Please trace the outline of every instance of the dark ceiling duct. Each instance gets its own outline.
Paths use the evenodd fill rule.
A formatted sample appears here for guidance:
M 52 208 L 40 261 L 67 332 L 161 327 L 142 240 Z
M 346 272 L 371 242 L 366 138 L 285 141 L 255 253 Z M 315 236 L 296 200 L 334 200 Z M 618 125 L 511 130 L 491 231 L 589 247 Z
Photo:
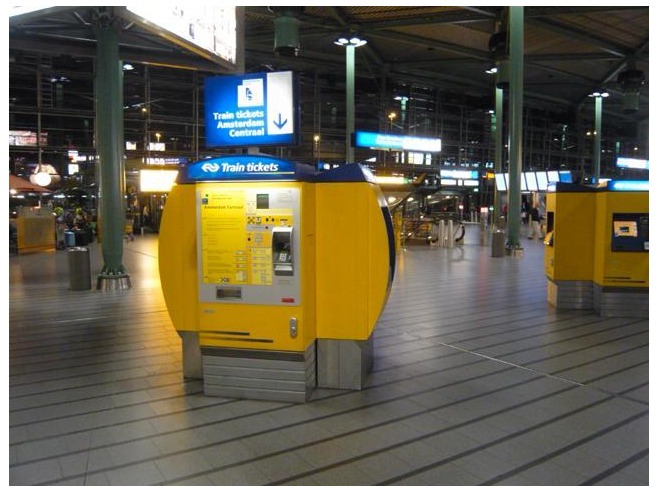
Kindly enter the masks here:
M 491 54 L 496 66 L 496 86 L 501 89 L 506 88 L 509 84 L 509 65 L 508 42 L 508 35 L 507 31 L 501 31 L 492 35 L 489 40 L 489 51 Z
M 302 13 L 305 7 L 268 7 L 269 10 L 276 14 L 274 21 L 275 29 L 274 52 L 283 56 L 297 56 L 300 48 L 299 35 L 299 26 L 300 22 L 299 17 Z
M 622 88 L 623 94 L 622 109 L 625 114 L 631 114 L 638 111 L 639 105 L 640 88 L 645 82 L 645 77 L 643 71 L 632 68 L 618 74 L 618 82 Z

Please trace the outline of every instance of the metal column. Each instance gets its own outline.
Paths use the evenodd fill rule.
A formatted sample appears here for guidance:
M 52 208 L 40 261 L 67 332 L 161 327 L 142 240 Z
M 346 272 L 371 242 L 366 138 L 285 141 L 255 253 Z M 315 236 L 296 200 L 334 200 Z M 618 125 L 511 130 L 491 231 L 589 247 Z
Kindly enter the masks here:
M 346 163 L 354 163 L 354 153 L 351 141 L 351 136 L 354 131 L 354 120 L 355 76 L 355 46 L 351 44 L 347 44 L 345 47 L 346 51 L 346 101 L 347 105 L 346 110 Z
M 503 133 L 504 129 L 503 120 L 503 113 L 504 91 L 502 88 L 495 87 L 495 111 L 494 115 L 495 119 L 495 131 L 494 135 L 495 141 L 494 168 L 494 172 L 497 174 L 502 173 L 503 169 Z M 494 201 L 494 212 L 493 223 L 497 225 L 502 214 L 502 210 L 501 195 L 495 186 Z
M 519 236 L 521 216 L 521 191 L 522 141 L 523 91 L 523 67 L 524 39 L 523 6 L 511 6 L 510 11 L 510 140 L 509 153 L 510 159 L 509 172 L 508 205 L 507 248 L 508 254 L 515 255 L 522 250 L 519 240 Z
M 593 155 L 593 172 L 594 184 L 598 184 L 600 176 L 601 148 L 601 134 L 602 104 L 602 96 L 595 96 L 595 129 Z
M 123 81 L 122 64 L 119 58 L 118 28 L 109 12 L 100 9 L 95 26 L 97 41 L 96 108 L 96 137 L 99 160 L 100 182 L 100 217 L 102 232 L 102 253 L 104 265 L 98 278 L 97 289 L 112 290 L 131 288 L 130 279 L 122 262 L 123 250 L 123 237 L 125 220 L 124 203 L 125 178 L 123 156 Z

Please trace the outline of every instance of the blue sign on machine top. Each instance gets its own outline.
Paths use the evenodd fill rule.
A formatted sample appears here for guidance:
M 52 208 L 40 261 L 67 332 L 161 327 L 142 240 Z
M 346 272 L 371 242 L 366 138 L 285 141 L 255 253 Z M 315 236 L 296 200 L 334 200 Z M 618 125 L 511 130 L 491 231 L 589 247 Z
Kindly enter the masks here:
M 312 166 L 297 164 L 263 155 L 228 155 L 230 156 L 217 157 L 191 163 L 187 166 L 182 181 L 187 182 L 236 180 L 296 180 L 303 179 L 307 180 L 315 173 Z
M 291 145 L 297 143 L 298 125 L 296 95 L 293 84 L 293 73 L 288 72 L 277 72 L 253 73 L 234 76 L 216 76 L 205 78 L 205 134 L 207 147 L 255 146 L 260 145 Z

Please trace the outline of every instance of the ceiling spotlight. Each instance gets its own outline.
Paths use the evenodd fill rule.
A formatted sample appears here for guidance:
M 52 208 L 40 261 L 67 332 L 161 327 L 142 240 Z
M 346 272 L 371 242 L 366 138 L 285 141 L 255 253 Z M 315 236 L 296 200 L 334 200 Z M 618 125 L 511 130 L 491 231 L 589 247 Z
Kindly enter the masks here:
M 367 44 L 367 40 L 360 38 L 357 34 L 352 34 L 348 36 L 342 36 L 335 40 L 334 44 L 344 47 L 350 45 L 355 47 L 359 47 Z
M 609 93 L 606 91 L 601 89 L 597 89 L 588 95 L 588 97 L 600 97 L 604 98 L 609 97 Z

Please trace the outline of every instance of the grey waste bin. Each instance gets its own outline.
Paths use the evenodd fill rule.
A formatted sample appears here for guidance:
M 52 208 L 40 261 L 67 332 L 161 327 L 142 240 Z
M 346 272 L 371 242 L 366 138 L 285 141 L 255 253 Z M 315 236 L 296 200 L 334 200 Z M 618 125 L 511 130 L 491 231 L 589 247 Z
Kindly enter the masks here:
M 68 258 L 69 270 L 70 288 L 72 290 L 87 290 L 91 289 L 90 253 L 88 247 L 70 247 L 67 252 Z
M 505 256 L 505 230 L 495 230 L 492 234 L 492 244 L 491 257 L 501 257 Z

